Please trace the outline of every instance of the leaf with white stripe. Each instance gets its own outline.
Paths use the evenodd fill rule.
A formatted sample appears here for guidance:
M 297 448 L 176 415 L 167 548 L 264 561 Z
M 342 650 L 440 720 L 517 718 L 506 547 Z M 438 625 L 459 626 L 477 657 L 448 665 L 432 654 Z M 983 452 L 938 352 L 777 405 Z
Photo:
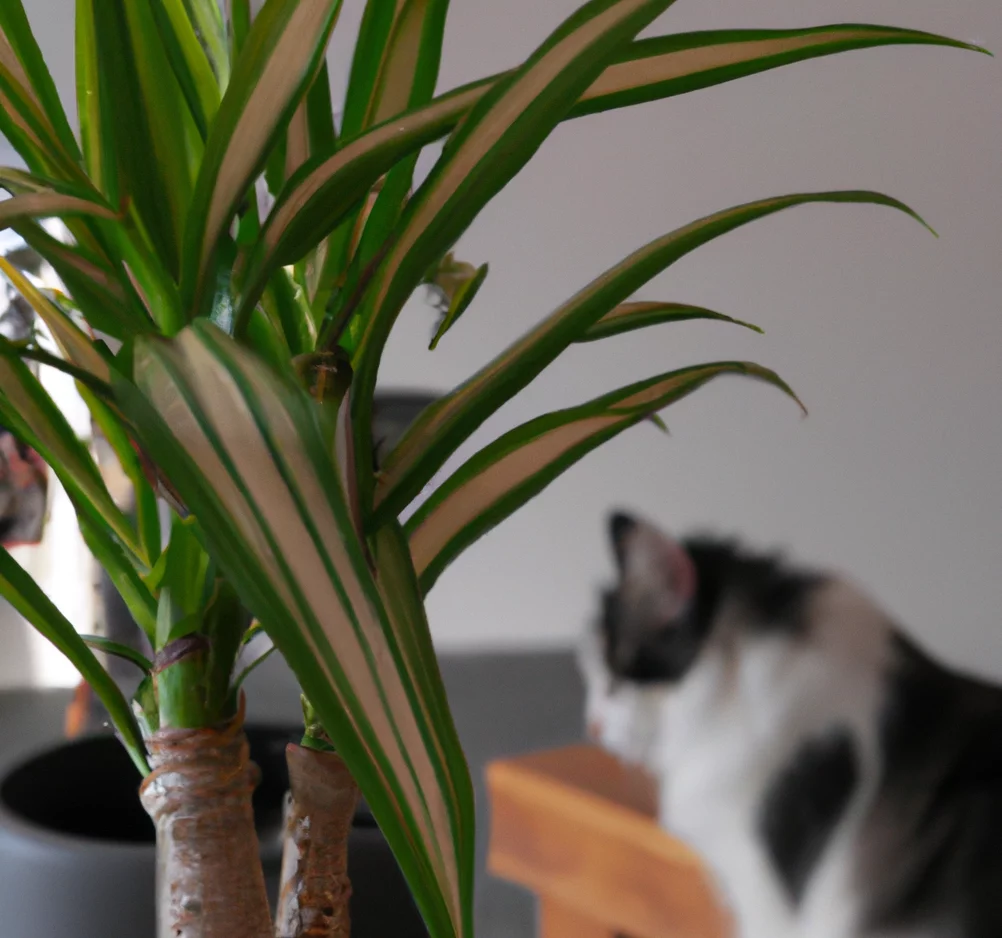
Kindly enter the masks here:
M 577 116 L 638 104 L 686 93 L 810 59 L 857 50 L 892 45 L 935 45 L 986 53 L 983 47 L 923 31 L 878 25 L 849 23 L 788 30 L 725 30 L 693 32 L 639 40 L 618 57 L 580 99 L 573 113 Z
M 68 178 L 82 178 L 77 163 L 80 154 L 55 87 L 30 28 L 21 0 L 4 0 L 0 7 L 0 133 L 5 135 L 32 170 L 59 171 Z
M 737 30 L 688 33 L 635 41 L 619 53 L 567 114 L 569 118 L 674 96 L 794 63 L 854 50 L 892 45 L 935 45 L 984 52 L 980 47 L 923 31 L 859 24 L 839 24 L 799 30 Z M 362 201 L 370 187 L 400 159 L 450 132 L 467 113 L 501 81 L 510 78 L 512 73 L 503 73 L 454 90 L 420 107 L 360 134 L 361 123 L 349 125 L 347 112 L 344 142 L 336 153 L 324 161 L 309 165 L 287 183 L 247 267 L 260 276 L 256 288 L 261 289 L 274 265 L 296 262 Z M 253 289 L 248 289 L 250 307 L 256 300 Z M 386 16 L 387 4 L 376 11 Z
M 23 219 L 85 216 L 96 217 L 113 220 L 117 217 L 114 211 L 97 199 L 51 191 L 24 194 L 0 201 L 0 228 L 9 227 Z
M 541 373 L 555 358 L 646 283 L 691 251 L 737 228 L 790 207 L 811 203 L 860 203 L 887 206 L 903 212 L 923 223 L 921 218 L 905 204 L 879 193 L 852 190 L 788 195 L 748 203 L 703 218 L 652 241 L 595 279 L 538 325 L 455 390 L 425 409 L 382 465 L 375 496 L 376 510 L 370 523 L 373 529 L 399 513 L 424 487 L 452 453 L 493 413 Z
M 706 308 L 688 304 L 647 301 L 635 301 L 620 304 L 587 329 L 576 341 L 581 342 L 591 342 L 654 325 L 693 320 L 713 320 L 738 325 L 761 334 L 762 328 Z
M 689 394 L 717 376 L 730 373 L 750 376 L 774 385 L 797 400 L 790 388 L 773 372 L 748 362 L 720 362 L 680 369 L 615 391 L 580 406 L 551 413 L 515 428 L 477 453 L 436 489 L 407 525 L 410 549 L 423 592 L 427 592 L 444 569 L 466 548 L 503 521 L 593 449 Z
M 0 7 L 0 64 L 31 96 L 39 108 L 45 115 L 50 126 L 68 156 L 79 159 L 79 150 L 55 86 L 30 27 L 21 0 L 4 0 Z
M 357 459 L 371 451 L 371 417 L 372 397 L 383 348 L 401 308 L 434 262 L 441 258 L 484 207 L 528 161 L 614 54 L 666 10 L 674 0 L 592 0 L 563 23 L 511 77 L 498 83 L 471 111 L 450 139 L 432 173 L 410 201 L 389 248 L 366 291 L 361 312 L 363 329 L 355 356 L 354 423 Z M 358 467 L 364 506 L 372 502 L 372 475 Z
M 471 896 L 467 847 L 472 803 L 468 776 L 457 778 L 454 731 L 434 715 L 443 694 L 437 672 L 411 667 L 413 651 L 403 649 L 380 583 L 355 532 L 330 445 L 335 435 L 327 413 L 298 386 L 204 320 L 185 329 L 174 341 L 141 340 L 135 362 L 146 397 L 122 379 L 117 385 L 121 404 L 141 433 L 144 445 L 198 519 L 215 560 L 284 655 L 363 792 L 408 879 L 433 938 L 456 938 L 470 934 Z
M 261 170 L 275 138 L 284 128 L 321 67 L 327 43 L 340 9 L 341 0 L 269 0 L 255 19 L 240 53 L 207 140 L 205 154 L 188 218 L 182 261 L 182 296 L 190 315 L 198 314 L 209 300 L 217 242 L 229 226 L 238 205 Z

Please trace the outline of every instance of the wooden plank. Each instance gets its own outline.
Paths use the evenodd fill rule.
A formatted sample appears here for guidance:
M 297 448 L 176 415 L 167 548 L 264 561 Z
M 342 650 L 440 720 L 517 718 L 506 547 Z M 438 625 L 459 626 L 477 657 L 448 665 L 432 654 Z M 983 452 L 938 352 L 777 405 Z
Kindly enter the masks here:
M 495 762 L 486 769 L 492 813 L 488 864 L 492 873 L 519 883 L 587 920 L 633 938 L 724 938 L 729 929 L 697 857 L 687 846 L 660 830 L 653 816 L 654 802 L 651 781 L 621 765 L 599 749 L 581 746 Z
M 589 919 L 556 900 L 544 896 L 540 898 L 539 923 L 539 938 L 618 938 L 615 931 L 602 924 Z

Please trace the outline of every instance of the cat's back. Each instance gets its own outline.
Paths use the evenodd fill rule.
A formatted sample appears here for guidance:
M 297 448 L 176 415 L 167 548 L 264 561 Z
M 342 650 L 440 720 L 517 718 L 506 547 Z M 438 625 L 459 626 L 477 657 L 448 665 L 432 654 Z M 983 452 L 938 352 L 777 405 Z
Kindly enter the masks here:
M 858 872 L 868 930 L 875 934 L 915 934 L 930 938 L 999 938 L 1002 934 L 1002 688 L 957 674 L 932 660 L 906 638 L 896 634 L 879 724 L 882 771 L 873 805 L 860 834 Z

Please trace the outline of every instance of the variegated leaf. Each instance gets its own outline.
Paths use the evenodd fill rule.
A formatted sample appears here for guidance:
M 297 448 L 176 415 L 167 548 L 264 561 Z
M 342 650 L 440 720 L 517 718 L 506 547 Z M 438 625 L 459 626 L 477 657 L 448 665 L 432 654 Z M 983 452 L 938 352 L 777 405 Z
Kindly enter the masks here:
M 764 331 L 757 326 L 705 308 L 688 304 L 642 301 L 636 301 L 620 304 L 587 329 L 576 341 L 581 342 L 590 342 L 653 325 L 699 319 L 720 321 L 738 325 L 759 333 Z
M 432 173 L 409 202 L 392 241 L 365 293 L 360 312 L 363 329 L 355 356 L 354 421 L 357 458 L 371 451 L 371 404 L 381 354 L 399 311 L 432 264 L 443 255 L 484 207 L 527 162 L 576 101 L 602 71 L 611 57 L 668 8 L 674 0 L 592 0 L 562 24 L 511 77 L 498 83 L 470 112 L 449 142 Z M 372 477 L 360 466 L 358 470 L 364 507 L 372 500 Z
M 747 362 L 718 362 L 674 371 L 607 394 L 581 406 L 548 414 L 515 428 L 477 453 L 436 489 L 407 525 L 410 549 L 423 592 L 427 592 L 447 565 L 471 544 L 509 516 L 589 452 L 615 436 L 690 393 L 717 376 L 730 373 L 750 376 L 770 383 L 797 399 L 787 385 L 772 371 Z
M 289 120 L 320 68 L 327 42 L 341 6 L 341 0 L 269 0 L 254 21 L 237 61 L 207 140 L 205 154 L 188 218 L 182 266 L 182 296 L 190 314 L 197 314 L 208 301 L 209 282 L 214 275 L 214 261 L 217 241 L 228 227 L 238 205 L 264 164 L 273 141 Z
M 147 397 L 140 397 L 128 382 L 118 382 L 122 405 L 142 432 L 143 442 L 199 521 L 216 561 L 287 659 L 342 757 L 346 760 L 396 855 L 434 938 L 469 935 L 472 804 L 469 777 L 456 774 L 461 760 L 451 728 L 436 709 L 444 698 L 437 672 L 411 666 L 412 651 L 401 647 L 393 610 L 388 609 L 378 572 L 374 575 L 355 531 L 329 443 L 335 437 L 323 410 L 305 392 L 208 323 L 199 322 L 171 342 L 144 340 L 137 352 L 137 369 Z
M 705 217 L 649 243 L 597 278 L 462 385 L 426 409 L 387 458 L 378 481 L 373 528 L 396 515 L 417 495 L 449 456 L 490 415 L 543 371 L 556 357 L 649 280 L 698 247 L 737 228 L 790 207 L 810 203 L 867 203 L 889 206 L 920 220 L 913 210 L 898 201 L 878 193 L 863 191 L 844 191 L 787 195 L 745 204 Z
M 570 118 L 672 96 L 727 82 L 788 64 L 859 49 L 905 44 L 938 45 L 984 52 L 980 47 L 921 31 L 860 24 L 839 24 L 799 30 L 738 30 L 688 33 L 635 41 L 620 52 L 565 116 Z M 328 160 L 307 166 L 287 184 L 247 268 L 257 273 L 256 289 L 262 288 L 273 265 L 296 262 L 360 203 L 371 186 L 404 156 L 449 133 L 466 114 L 502 80 L 510 78 L 509 72 L 464 86 L 361 134 L 361 122 L 352 132 L 346 115 L 345 143 Z M 247 288 L 249 307 L 257 300 L 253 284 Z M 385 16 L 388 4 L 372 3 Z

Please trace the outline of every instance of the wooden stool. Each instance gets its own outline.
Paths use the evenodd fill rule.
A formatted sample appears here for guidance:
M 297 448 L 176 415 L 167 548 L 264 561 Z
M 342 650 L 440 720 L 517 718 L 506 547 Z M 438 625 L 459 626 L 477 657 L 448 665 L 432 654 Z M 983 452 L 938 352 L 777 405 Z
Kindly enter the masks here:
M 486 770 L 492 811 L 488 866 L 492 873 L 530 888 L 540 899 L 540 938 L 726 938 L 730 931 L 726 915 L 717 904 L 700 862 L 686 846 L 657 827 L 654 785 L 641 773 L 626 768 L 604 752 L 591 746 L 575 746 L 493 762 Z

